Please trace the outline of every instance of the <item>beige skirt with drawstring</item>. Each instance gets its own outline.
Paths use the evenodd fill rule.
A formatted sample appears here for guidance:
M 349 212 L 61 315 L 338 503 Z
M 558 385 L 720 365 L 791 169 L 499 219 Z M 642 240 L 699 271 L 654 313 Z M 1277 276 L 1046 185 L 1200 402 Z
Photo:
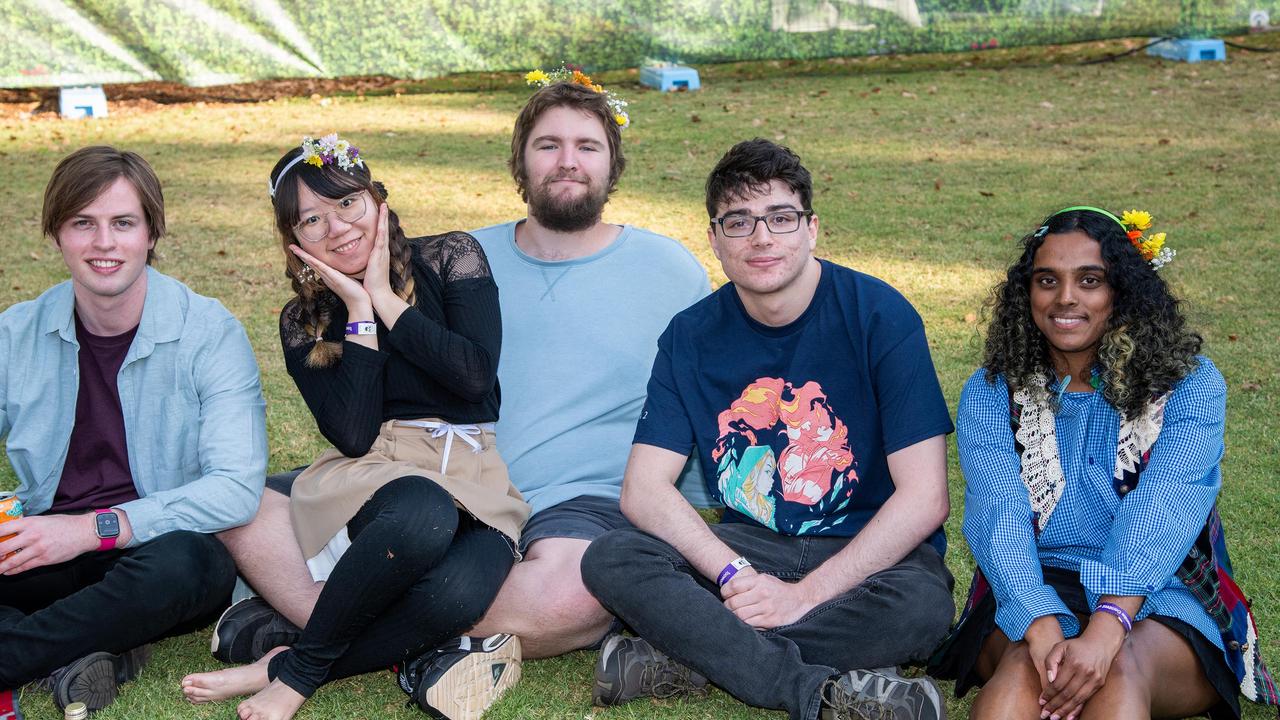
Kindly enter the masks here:
M 518 547 L 519 533 L 531 511 L 509 479 L 506 466 L 497 452 L 492 424 L 471 425 L 447 423 L 437 419 L 384 422 L 374 443 L 362 457 L 350 458 L 334 449 L 327 450 L 296 478 L 292 488 L 290 504 L 293 528 L 314 580 L 325 580 L 350 543 L 345 526 L 379 488 L 397 478 L 410 475 L 428 477 L 448 492 L 460 508 L 510 539 L 513 548 Z

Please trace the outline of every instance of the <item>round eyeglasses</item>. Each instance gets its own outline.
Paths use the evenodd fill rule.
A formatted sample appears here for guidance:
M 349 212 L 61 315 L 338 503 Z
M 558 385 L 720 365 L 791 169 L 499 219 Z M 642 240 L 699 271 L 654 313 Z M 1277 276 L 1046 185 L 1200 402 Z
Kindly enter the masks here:
M 338 200 L 334 209 L 326 212 L 313 212 L 308 214 L 292 227 L 298 237 L 309 242 L 318 242 L 324 239 L 329 233 L 329 215 L 335 215 L 345 223 L 353 223 L 361 219 L 367 211 L 367 204 L 366 193 L 362 191 L 342 198 Z
M 720 226 L 722 233 L 725 237 L 738 238 L 752 236 L 759 221 L 764 221 L 768 231 L 773 234 L 785 234 L 795 232 L 800 226 L 802 218 L 810 218 L 814 213 L 810 210 L 779 210 L 760 216 L 738 213 L 728 214 L 722 217 L 712 219 L 711 224 Z

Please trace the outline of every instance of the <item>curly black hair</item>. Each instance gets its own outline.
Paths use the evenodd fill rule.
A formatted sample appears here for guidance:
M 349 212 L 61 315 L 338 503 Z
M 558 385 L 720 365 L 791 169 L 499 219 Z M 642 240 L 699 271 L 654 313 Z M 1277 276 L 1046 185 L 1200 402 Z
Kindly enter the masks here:
M 1036 375 L 1053 378 L 1053 368 L 1044 337 L 1031 316 L 1030 289 L 1034 257 L 1048 235 L 1080 231 L 1099 243 L 1106 268 L 1106 279 L 1113 292 L 1113 308 L 1099 345 L 1097 361 L 1101 372 L 1103 397 L 1126 418 L 1135 419 L 1152 399 L 1167 392 L 1194 369 L 1203 338 L 1187 326 L 1178 301 L 1163 280 L 1131 243 L 1124 228 L 1113 218 L 1095 211 L 1077 209 L 1048 216 L 1037 230 L 1022 238 L 1022 256 L 1008 268 L 1006 278 L 994 287 L 985 306 L 990 317 L 986 336 L 983 366 L 989 383 L 1003 373 L 1012 392 L 1024 388 L 1047 392 L 1047 388 L 1030 388 Z

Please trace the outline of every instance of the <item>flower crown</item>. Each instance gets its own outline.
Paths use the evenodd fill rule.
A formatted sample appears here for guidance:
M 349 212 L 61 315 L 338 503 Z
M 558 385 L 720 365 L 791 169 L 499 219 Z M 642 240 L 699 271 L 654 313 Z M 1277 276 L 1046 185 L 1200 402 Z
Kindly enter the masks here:
M 1073 206 L 1053 213 L 1052 217 L 1071 211 L 1091 211 L 1105 216 L 1119 224 L 1133 245 L 1154 270 L 1158 270 L 1172 261 L 1176 253 L 1172 248 L 1165 247 L 1166 233 L 1162 232 L 1144 237 L 1144 232 L 1151 228 L 1152 216 L 1146 211 L 1133 210 L 1125 211 L 1120 218 L 1105 209 L 1089 206 Z M 1033 234 L 1038 238 L 1047 234 L 1049 226 L 1047 219 L 1045 223 Z
M 605 95 L 605 101 L 610 110 L 617 125 L 621 128 L 627 128 L 630 123 L 629 115 L 626 109 L 628 103 L 611 91 L 606 90 L 600 85 L 594 83 L 590 77 L 585 74 L 578 68 L 563 64 L 559 67 L 548 72 L 536 69 L 526 74 L 525 79 L 528 85 L 541 88 L 558 83 L 567 83 L 581 85 L 596 92 Z
M 1143 257 L 1154 269 L 1158 270 L 1172 261 L 1176 253 L 1172 248 L 1165 247 L 1166 233 L 1162 232 L 1154 233 L 1144 237 L 1144 232 L 1150 229 L 1152 224 L 1152 217 L 1147 211 L 1129 210 L 1122 214 L 1120 222 L 1125 229 L 1130 242 L 1135 246 Z
M 354 167 L 363 167 L 364 162 L 357 148 L 344 139 L 340 139 L 335 132 L 317 140 L 305 135 L 301 143 L 302 153 L 293 159 L 281 170 L 274 183 L 269 182 L 269 195 L 274 198 L 280 182 L 289 170 L 301 161 L 319 168 L 335 165 L 342 170 L 350 173 Z

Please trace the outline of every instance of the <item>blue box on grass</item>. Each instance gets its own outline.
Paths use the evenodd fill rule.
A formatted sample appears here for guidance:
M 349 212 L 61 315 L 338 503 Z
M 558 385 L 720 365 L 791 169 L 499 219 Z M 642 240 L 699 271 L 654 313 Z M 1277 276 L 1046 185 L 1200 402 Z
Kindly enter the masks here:
M 664 92 L 670 91 L 687 90 L 691 91 L 700 89 L 700 79 L 696 70 L 687 66 L 673 65 L 664 65 L 662 66 L 645 66 L 640 69 L 640 80 L 641 84 L 658 89 Z
M 1158 43 L 1146 49 L 1147 54 L 1173 60 L 1191 63 L 1203 61 L 1224 61 L 1226 57 L 1225 43 L 1220 39 L 1173 39 Z
M 104 117 L 108 116 L 107 102 L 102 86 L 91 86 L 87 87 L 64 87 L 59 90 L 59 104 L 61 117 L 72 119 L 88 117 Z

